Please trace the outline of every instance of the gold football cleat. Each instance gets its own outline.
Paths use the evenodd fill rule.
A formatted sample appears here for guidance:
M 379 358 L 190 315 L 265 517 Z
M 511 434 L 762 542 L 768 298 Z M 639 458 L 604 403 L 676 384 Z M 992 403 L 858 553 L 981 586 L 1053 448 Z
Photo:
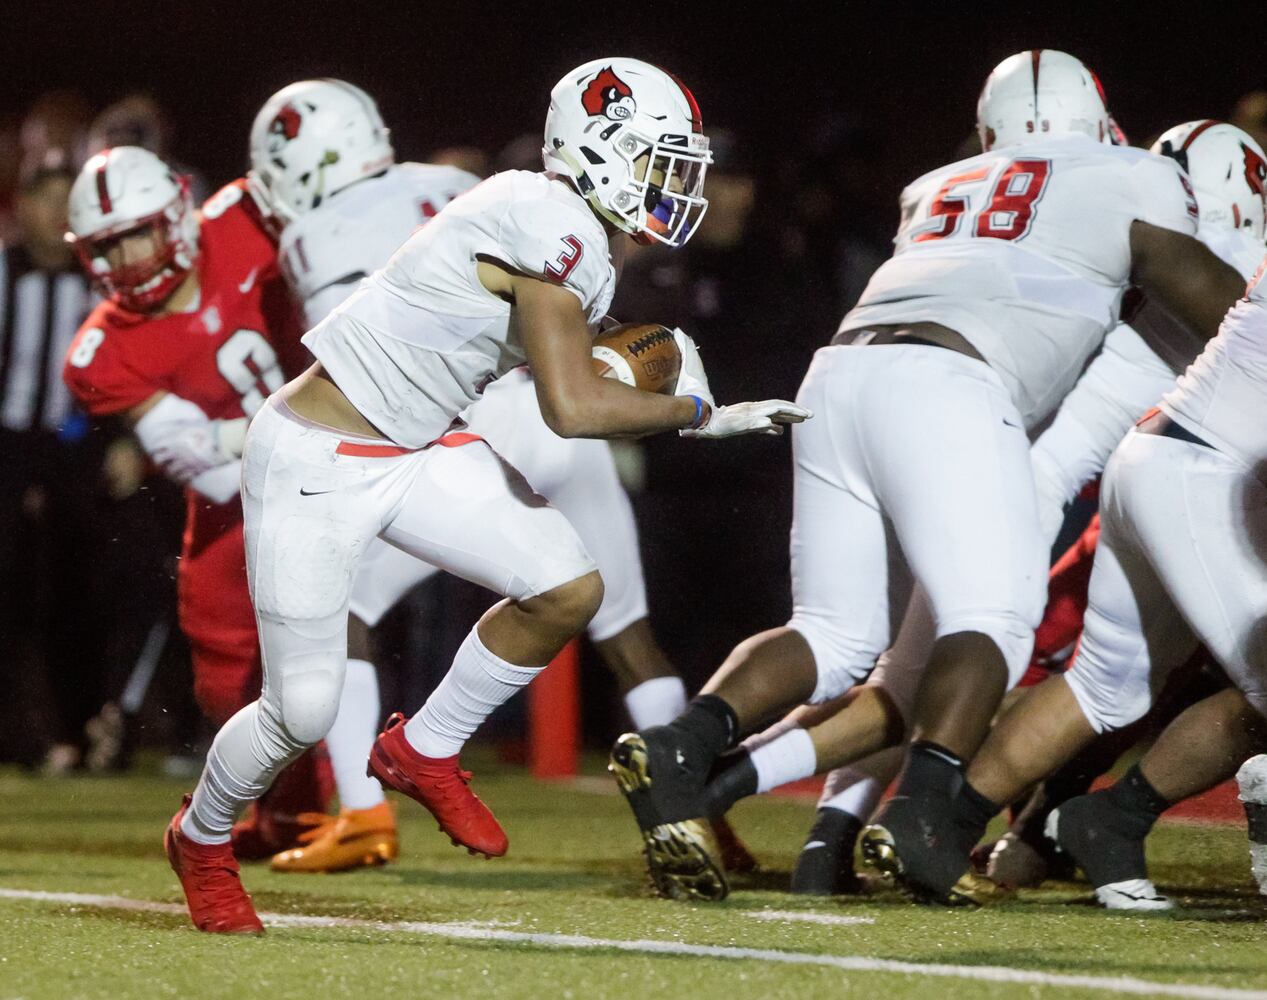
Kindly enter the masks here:
M 940 893 L 907 879 L 905 869 L 892 835 L 883 825 L 873 824 L 863 829 L 860 840 L 860 848 L 864 863 L 897 884 L 917 903 L 934 903 L 951 907 L 975 907 L 992 904 L 1015 898 L 1013 891 L 971 871 L 965 872 L 948 891 Z
M 318 826 L 300 836 L 300 845 L 275 855 L 270 862 L 271 869 L 278 872 L 307 873 L 338 872 L 360 867 L 380 866 L 398 858 L 398 843 L 394 805 L 386 801 L 374 807 L 362 810 L 344 809 L 337 817 L 329 816 Z
M 658 894 L 670 899 L 720 901 L 728 895 L 729 887 L 725 877 L 721 851 L 708 820 L 690 819 L 640 828 L 649 875 Z M 652 783 L 648 768 L 648 752 L 643 738 L 638 733 L 627 733 L 619 739 L 612 753 L 608 769 L 615 777 L 619 787 L 638 815 L 640 800 L 645 800 Z

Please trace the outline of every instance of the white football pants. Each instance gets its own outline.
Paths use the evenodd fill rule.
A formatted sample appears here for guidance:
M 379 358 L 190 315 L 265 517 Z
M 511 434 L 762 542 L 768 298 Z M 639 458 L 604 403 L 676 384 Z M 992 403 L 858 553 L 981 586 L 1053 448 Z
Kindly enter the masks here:
M 949 350 L 926 345 L 841 345 L 819 349 L 801 387 L 797 402 L 813 410 L 816 418 L 793 428 L 795 495 L 791 547 L 794 611 L 789 625 L 805 637 L 815 657 L 819 677 L 812 702 L 829 701 L 865 678 L 894 637 L 895 619 L 905 608 L 889 594 L 895 545 L 929 599 L 937 637 L 968 631 L 985 633 L 1001 648 L 1013 683 L 1025 669 L 1045 601 L 1047 556 L 1039 526 L 1027 438 L 1021 418 L 1000 379 L 986 364 Z
M 1081 643 L 1072 669 L 1065 676 L 1084 714 L 1096 732 L 1121 728 L 1144 716 L 1169 673 L 1188 659 L 1200 640 L 1254 707 L 1267 715 L 1267 646 L 1263 631 L 1267 616 L 1267 488 L 1242 462 L 1212 448 L 1132 430 L 1111 458 L 1101 485 L 1101 534 L 1095 556 Z
M 609 445 L 603 440 L 561 438 L 548 428 L 541 415 L 534 384 L 526 368 L 515 370 L 490 384 L 480 399 L 463 414 L 468 430 L 484 439 L 571 523 L 597 565 L 604 583 L 604 599 L 586 631 L 595 642 L 609 639 L 648 615 L 644 579 L 633 510 L 619 479 Z M 385 542 L 373 541 L 366 550 L 351 593 L 350 610 L 368 625 L 373 626 L 413 587 L 440 570 Z
M 536 596 L 592 572 L 596 567 L 566 518 L 532 490 L 523 478 L 481 441 L 407 452 L 380 440 L 357 438 L 301 419 L 274 396 L 252 421 L 243 458 L 243 497 L 248 575 L 260 633 L 264 677 L 260 699 L 237 713 L 218 733 L 194 799 L 194 813 L 223 818 L 263 792 L 283 765 L 326 735 L 335 719 L 345 678 L 348 598 L 361 554 L 375 536 L 440 568 L 516 600 Z

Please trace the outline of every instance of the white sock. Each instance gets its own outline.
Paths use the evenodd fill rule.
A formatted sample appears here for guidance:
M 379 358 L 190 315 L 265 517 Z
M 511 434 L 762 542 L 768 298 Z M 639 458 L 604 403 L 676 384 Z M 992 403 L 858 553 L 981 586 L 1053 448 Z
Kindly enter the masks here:
M 758 779 L 757 792 L 762 793 L 797 779 L 813 776 L 816 771 L 816 755 L 811 737 L 804 728 L 794 727 L 773 740 L 749 751 Z
M 448 673 L 420 710 L 405 724 L 405 737 L 409 744 L 423 756 L 442 758 L 457 755 L 467 740 L 493 711 L 529 683 L 545 667 L 520 667 L 501 659 L 486 648 L 473 627 L 459 649 Z
M 675 676 L 661 676 L 642 682 L 629 690 L 624 696 L 624 703 L 636 731 L 667 724 L 677 718 L 686 707 L 686 691 L 682 678 Z
M 869 819 L 884 792 L 899 770 L 902 762 L 904 747 L 893 747 L 873 754 L 855 763 L 835 769 L 829 773 L 818 804 L 819 808 L 832 808 L 846 812 L 863 822 Z
M 373 664 L 365 660 L 349 659 L 337 716 L 333 726 L 325 737 L 341 807 L 345 809 L 369 809 L 383 803 L 384 795 L 381 784 L 366 774 L 366 763 L 375 737 L 380 715 L 380 701 L 377 675 Z
M 295 744 L 286 737 L 263 702 L 257 701 L 241 709 L 219 731 L 208 754 L 204 769 L 181 824 L 181 831 L 193 841 L 203 844 L 222 844 L 230 842 L 232 825 L 249 803 L 257 799 L 269 788 L 277 774 L 306 748 Z
M 741 746 L 751 754 L 755 750 L 772 742 L 788 732 L 801 727 L 789 717 L 784 717 L 763 730 L 749 736 L 742 741 Z

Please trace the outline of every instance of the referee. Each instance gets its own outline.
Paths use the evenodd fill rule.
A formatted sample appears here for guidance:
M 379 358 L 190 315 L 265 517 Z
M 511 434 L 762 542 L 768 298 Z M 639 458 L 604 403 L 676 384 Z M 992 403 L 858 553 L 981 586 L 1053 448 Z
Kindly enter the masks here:
M 83 748 L 83 724 L 100 708 L 101 680 L 95 660 L 101 633 L 94 599 L 95 504 L 100 492 L 101 451 L 60 378 L 64 356 L 91 303 L 91 292 L 64 240 L 68 194 L 75 175 L 69 161 L 54 154 L 22 176 L 15 204 L 17 239 L 0 251 L 0 659 L 18 689 L 9 713 L 20 703 L 52 697 L 54 718 L 41 725 L 28 711 L 0 728 L 0 757 L 34 763 L 46 754 L 56 771 L 75 764 Z

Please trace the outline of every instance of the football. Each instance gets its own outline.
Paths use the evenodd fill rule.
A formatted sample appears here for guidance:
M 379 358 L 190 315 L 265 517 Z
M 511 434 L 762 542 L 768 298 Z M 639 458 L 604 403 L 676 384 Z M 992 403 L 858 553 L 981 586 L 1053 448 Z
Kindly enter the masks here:
M 681 355 L 671 330 L 658 324 L 622 324 L 603 332 L 593 342 L 592 353 L 595 369 L 601 376 L 614 378 L 644 391 L 670 394 L 676 385 L 682 362 Z

